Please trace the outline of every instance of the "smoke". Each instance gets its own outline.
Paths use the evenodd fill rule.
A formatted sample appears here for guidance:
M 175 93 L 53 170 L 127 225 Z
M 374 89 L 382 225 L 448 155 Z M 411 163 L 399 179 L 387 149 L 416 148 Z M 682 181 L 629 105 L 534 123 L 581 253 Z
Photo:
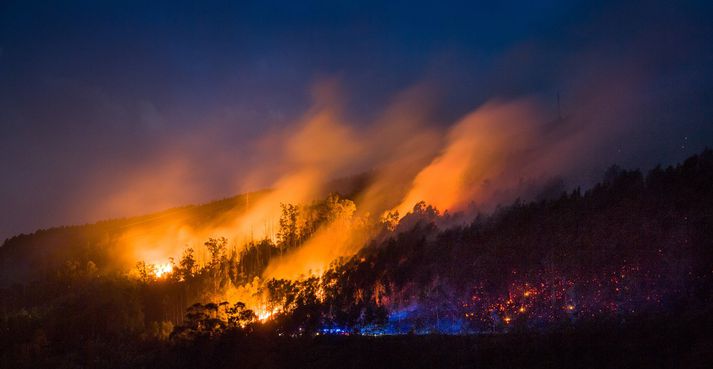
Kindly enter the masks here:
M 469 201 L 484 202 L 490 199 L 494 188 L 507 188 L 512 186 L 509 173 L 521 173 L 524 168 L 521 162 L 523 154 L 530 151 L 534 142 L 538 141 L 538 123 L 542 116 L 533 104 L 522 102 L 503 103 L 491 102 L 477 109 L 455 124 L 448 133 L 446 145 L 434 160 L 418 172 L 413 181 L 412 186 L 403 200 L 394 210 L 403 215 L 410 211 L 416 203 L 423 201 L 439 209 L 453 211 L 461 210 Z
M 497 88 L 506 76 L 498 75 L 483 82 L 495 92 L 471 96 L 429 80 L 407 89 L 366 115 L 355 115 L 348 110 L 355 101 L 341 89 L 346 84 L 336 80 L 319 81 L 311 91 L 311 106 L 294 119 L 285 119 L 286 123 L 260 131 L 262 136 L 240 140 L 240 148 L 227 144 L 225 124 L 208 125 L 199 131 L 190 131 L 179 139 L 180 145 L 169 142 L 156 149 L 160 154 L 153 162 L 125 172 L 125 189 L 107 197 L 98 209 L 114 209 L 121 214 L 138 213 L 187 198 L 207 200 L 215 197 L 214 189 L 225 195 L 266 189 L 212 215 L 209 222 L 185 218 L 182 212 L 164 213 L 159 218 L 131 227 L 120 237 L 126 260 L 144 259 L 158 263 L 169 257 L 178 257 L 186 246 L 199 250 L 207 237 L 227 237 L 235 248 L 263 238 L 276 239 L 282 204 L 306 204 L 322 198 L 335 189 L 329 181 L 368 172 L 367 183 L 354 193 L 355 211 L 342 219 L 325 224 L 298 249 L 272 262 L 264 277 L 295 277 L 324 269 L 334 258 L 353 255 L 373 236 L 361 224 L 390 212 L 397 212 L 401 218 L 422 200 L 443 212 L 487 211 L 518 198 L 532 199 L 558 176 L 568 188 L 591 185 L 607 164 L 631 164 L 635 146 L 650 147 L 643 111 L 653 102 L 646 99 L 654 71 L 639 68 L 643 57 L 637 53 L 625 53 L 604 63 L 608 50 L 600 46 L 578 50 L 560 63 L 569 78 L 549 76 L 562 82 L 557 91 L 520 92 Z M 506 53 L 499 66 L 513 64 L 512 69 L 526 68 L 520 58 L 536 58 L 535 52 Z M 466 109 L 450 109 L 451 93 L 459 93 L 458 100 L 468 100 Z
M 269 189 L 260 193 L 248 194 L 230 208 L 220 210 L 201 219 L 191 215 L 189 209 L 177 209 L 142 218 L 127 226 L 116 241 L 117 260 L 129 267 L 138 259 L 160 264 L 170 257 L 177 258 L 187 246 L 198 250 L 198 258 L 205 261 L 206 256 L 201 245 L 210 237 L 228 237 L 235 249 L 247 243 L 267 238 L 275 240 L 282 204 L 304 204 L 323 198 L 334 189 L 328 186 L 333 179 L 370 171 L 370 182 L 364 191 L 357 194 L 358 207 L 345 218 L 326 225 L 303 248 L 298 258 L 305 263 L 292 263 L 288 257 L 282 260 L 299 274 L 323 268 L 335 257 L 353 254 L 363 244 L 365 235 L 355 227 L 344 228 L 352 219 L 381 213 L 398 202 L 415 174 L 433 157 L 440 145 L 442 134 L 439 129 L 428 125 L 432 93 L 425 86 L 416 86 L 395 97 L 389 107 L 372 122 L 362 123 L 364 130 L 360 132 L 354 130 L 355 123 L 344 119 L 341 93 L 337 81 L 331 80 L 318 83 L 313 90 L 313 105 L 303 116 L 281 130 L 271 132 L 258 140 L 251 148 L 250 164 L 234 175 L 235 192 L 246 192 L 257 189 Z M 172 198 L 185 198 L 187 194 L 201 192 L 201 187 L 191 180 L 194 174 L 189 158 L 178 150 L 168 149 L 162 154 L 158 172 L 152 164 L 125 172 L 125 189 L 106 198 L 97 208 L 123 214 L 169 205 Z M 205 137 L 194 138 L 194 142 L 207 141 L 215 133 L 205 132 Z M 328 251 L 323 245 L 332 245 Z
M 493 99 L 480 105 L 443 129 L 429 122 L 431 112 L 423 101 L 424 96 L 434 96 L 421 86 L 401 94 L 383 114 L 366 128 L 357 146 L 372 172 L 369 184 L 356 198 L 357 215 L 326 225 L 296 251 L 272 261 L 264 275 L 268 278 L 290 278 L 319 273 L 338 257 L 353 255 L 370 240 L 373 230 L 360 226 L 366 218 L 397 211 L 401 218 L 412 210 L 417 203 L 424 201 L 442 212 L 487 212 L 502 204 L 507 204 L 518 198 L 529 200 L 550 189 L 553 183 L 566 183 L 559 190 L 579 186 L 586 186 L 599 179 L 587 176 L 600 167 L 611 164 L 615 158 L 617 144 L 631 139 L 646 129 L 641 120 L 634 119 L 640 106 L 639 99 L 645 76 L 634 70 L 628 74 L 619 69 L 609 70 L 600 68 L 582 81 L 582 85 L 571 90 L 573 98 L 568 105 L 577 107 L 553 114 L 549 105 L 536 96 L 507 99 Z
M 606 84 L 589 84 L 577 101 L 578 110 L 558 117 L 536 96 L 486 101 L 450 124 L 436 124 L 438 100 L 432 86 L 421 84 L 400 93 L 371 121 L 351 121 L 346 118 L 344 99 L 338 81 L 330 80 L 315 84 L 312 107 L 286 128 L 271 131 L 251 145 L 249 163 L 233 179 L 237 193 L 264 188 L 269 191 L 244 196 L 244 200 L 213 215 L 209 221 L 188 220 L 180 211 L 166 213 L 130 227 L 121 235 L 120 242 L 127 263 L 142 259 L 160 264 L 169 257 L 178 257 L 186 246 L 201 250 L 202 243 L 210 237 L 227 237 L 235 248 L 260 239 L 276 240 L 282 204 L 305 204 L 322 199 L 335 189 L 329 186 L 331 180 L 368 172 L 368 182 L 355 194 L 353 207 L 322 227 L 298 249 L 272 261 L 264 274 L 264 278 L 294 278 L 321 272 L 336 258 L 353 255 L 370 240 L 373 231 L 364 225 L 388 212 L 397 212 L 401 218 L 423 200 L 443 212 L 486 211 L 519 198 L 532 197 L 555 177 L 564 178 L 571 185 L 583 184 L 580 178 L 598 162 L 591 157 L 612 141 L 628 136 L 635 125 L 623 125 L 620 118 L 607 123 L 607 116 L 627 117 L 628 96 L 636 96 L 636 78 L 620 78 L 616 84 L 618 94 L 611 94 Z M 166 198 L 192 189 L 181 186 L 190 174 L 183 156 L 168 160 L 163 172 L 139 172 L 133 180 L 132 192 L 119 194 L 107 200 L 108 206 L 138 207 L 154 198 Z M 608 109 L 601 113 L 602 100 L 607 101 Z M 156 186 L 156 179 L 173 185 Z
M 577 122 L 572 130 L 583 138 L 567 140 L 578 178 L 586 183 L 603 162 L 639 166 L 676 162 L 711 143 L 711 123 L 711 8 L 702 2 L 637 2 L 605 1 L 588 4 L 556 4 L 517 13 L 506 7 L 478 10 L 449 6 L 401 9 L 378 9 L 366 19 L 341 13 L 339 22 L 301 22 L 298 26 L 274 17 L 275 11 L 238 9 L 243 23 L 226 16 L 204 25 L 191 24 L 193 10 L 177 9 L 175 20 L 188 20 L 181 30 L 200 29 L 187 39 L 178 32 L 157 32 L 140 10 L 134 13 L 138 34 L 109 26 L 87 32 L 87 24 L 72 17 L 92 13 L 76 9 L 60 17 L 18 7 L 2 14 L 11 32 L 3 43 L 3 82 L 0 89 L 0 144 L 6 176 L 0 201 L 6 211 L 0 217 L 0 238 L 56 225 L 143 214 L 189 203 L 201 203 L 233 194 L 273 186 L 290 168 L 284 152 L 259 155 L 260 149 L 277 149 L 296 130 L 310 99 L 303 87 L 321 73 L 339 74 L 351 96 L 322 101 L 327 105 L 347 102 L 337 118 L 360 137 L 382 140 L 368 119 L 356 118 L 352 113 L 378 115 L 389 95 L 425 76 L 442 85 L 446 103 L 425 99 L 410 99 L 410 109 L 423 110 L 422 104 L 438 106 L 435 121 L 417 111 L 395 119 L 423 119 L 439 133 L 494 97 L 502 102 L 534 97 L 548 120 L 555 120 L 556 94 L 560 91 L 563 116 Z M 580 150 L 579 141 L 588 149 L 587 135 L 599 138 L 621 128 L 628 129 L 627 117 L 644 122 L 646 129 L 601 140 L 604 150 Z M 395 158 L 390 170 L 386 160 L 371 161 L 383 175 L 402 169 Z M 384 194 L 410 175 L 408 170 L 374 191 Z M 423 130 L 412 130 L 403 135 L 384 134 L 395 145 Z M 255 22 L 267 32 L 225 31 Z M 362 151 L 356 161 L 368 168 L 371 155 Z M 640 79 L 644 83 L 627 89 L 631 79 Z M 45 45 L 29 49 L 23 46 L 39 42 Z M 39 16 L 43 22 L 22 21 Z M 411 150 L 432 154 L 418 146 Z M 391 14 L 405 15 L 395 22 Z M 334 172 L 338 176 L 352 166 Z M 428 145 L 441 145 L 436 138 Z
M 271 261 L 263 275 L 265 279 L 298 279 L 313 275 L 321 275 L 328 265 L 339 257 L 353 255 L 368 240 L 369 232 L 366 219 L 355 216 L 356 210 L 355 204 L 347 199 L 340 202 L 329 204 L 333 212 L 333 219 L 320 229 L 306 242 L 297 249 L 285 256 Z

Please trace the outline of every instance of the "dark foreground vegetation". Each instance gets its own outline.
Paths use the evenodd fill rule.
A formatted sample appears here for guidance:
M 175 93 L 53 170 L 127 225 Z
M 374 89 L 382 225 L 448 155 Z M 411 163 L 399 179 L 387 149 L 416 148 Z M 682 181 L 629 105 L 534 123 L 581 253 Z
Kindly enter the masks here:
M 173 271 L 160 279 L 152 276 L 150 264 L 138 264 L 138 278 L 108 268 L 109 249 L 84 244 L 68 259 L 56 259 L 69 254 L 38 252 L 44 233 L 11 239 L 0 250 L 0 261 L 8 267 L 37 261 L 40 272 L 5 285 L 0 294 L 0 363 L 6 367 L 206 367 L 356 367 L 710 367 L 713 340 L 713 152 L 706 151 L 678 165 L 647 172 L 610 169 L 601 182 L 589 190 L 562 192 L 527 202 L 520 201 L 466 223 L 421 203 L 399 222 L 389 219 L 358 219 L 371 238 L 356 256 L 336 262 L 322 275 L 300 280 L 258 280 L 270 260 L 288 255 L 332 218 L 345 216 L 354 203 L 332 195 L 326 201 L 304 206 L 285 205 L 277 242 L 266 240 L 230 248 L 227 240 L 216 238 L 205 243 L 211 259 L 199 266 L 190 248 L 174 265 Z M 218 301 L 222 291 L 249 286 L 260 306 L 274 314 L 267 319 L 240 303 Z M 53 231 L 53 239 L 62 239 L 60 231 Z
M 261 331 L 247 335 L 235 332 L 211 339 L 206 337 L 188 343 L 172 344 L 150 340 L 146 341 L 129 339 L 88 340 L 62 354 L 40 339 L 35 338 L 35 345 L 20 352 L 4 353 L 1 366 L 11 368 L 223 368 L 549 368 L 709 368 L 713 360 L 713 313 L 709 310 L 697 315 L 638 316 L 622 321 L 605 319 L 560 326 L 544 332 L 513 332 L 506 334 L 480 335 L 315 336 L 287 337 Z

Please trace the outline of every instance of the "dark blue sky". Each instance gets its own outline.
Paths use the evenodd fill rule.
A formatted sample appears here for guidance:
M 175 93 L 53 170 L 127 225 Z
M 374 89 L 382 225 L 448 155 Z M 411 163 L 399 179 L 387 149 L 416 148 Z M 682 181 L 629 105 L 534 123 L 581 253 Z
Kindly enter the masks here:
M 4 1 L 0 3 L 0 171 L 0 238 L 52 225 L 92 221 L 99 217 L 122 215 L 95 213 L 93 205 L 122 188 L 122 173 L 136 168 L 160 168 L 168 148 L 190 154 L 193 186 L 202 189 L 172 205 L 203 201 L 232 194 L 235 185 L 229 182 L 251 157 L 245 143 L 291 121 L 310 105 L 309 87 L 321 78 L 338 78 L 347 94 L 349 113 L 359 119 L 379 112 L 393 94 L 425 80 L 440 92 L 442 122 L 449 122 L 492 97 L 535 96 L 554 103 L 557 92 L 561 92 L 564 108 L 575 112 L 590 84 L 597 88 L 632 71 L 642 75 L 633 119 L 645 121 L 647 129 L 632 137 L 621 161 L 632 166 L 673 162 L 713 144 L 713 12 L 708 2 L 628 1 L 378 2 L 297 1 L 195 2 L 167 1 Z M 588 111 L 607 110 L 607 99 L 588 103 Z M 190 138 L 208 131 L 199 142 Z

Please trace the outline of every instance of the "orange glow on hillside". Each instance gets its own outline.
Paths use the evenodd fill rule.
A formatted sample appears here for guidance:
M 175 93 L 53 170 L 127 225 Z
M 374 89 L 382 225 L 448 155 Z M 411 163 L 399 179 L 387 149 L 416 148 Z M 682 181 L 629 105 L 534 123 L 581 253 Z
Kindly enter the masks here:
M 247 245 L 267 239 L 277 244 L 282 204 L 303 205 L 322 200 L 333 190 L 330 180 L 364 172 L 369 173 L 368 180 L 349 193 L 354 203 L 341 216 L 323 223 L 298 245 L 271 259 L 260 278 L 264 281 L 274 278 L 296 279 L 320 275 L 336 258 L 353 256 L 375 235 L 375 227 L 369 228 L 368 222 L 395 210 L 401 218 L 414 209 L 414 205 L 423 201 L 443 213 L 474 210 L 486 212 L 519 196 L 524 179 L 543 177 L 567 164 L 569 156 L 561 155 L 577 146 L 578 137 L 549 126 L 533 100 L 488 102 L 465 115 L 447 129 L 433 121 L 428 107 L 433 98 L 423 89 L 413 89 L 399 96 L 373 121 L 364 123 L 358 132 L 344 117 L 339 94 L 333 82 L 317 85 L 313 107 L 286 128 L 274 131 L 257 140 L 251 149 L 257 158 L 254 166 L 236 175 L 236 189 L 270 189 L 255 195 L 244 196 L 236 203 L 204 218 L 187 216 L 182 211 L 171 211 L 145 217 L 126 227 L 118 237 L 118 259 L 131 266 L 137 260 L 166 260 L 169 256 L 178 259 L 186 248 L 193 248 L 198 265 L 206 265 L 208 256 L 203 244 L 208 238 L 223 237 L 229 239 L 228 250 L 241 250 Z M 251 308 L 262 306 L 252 296 L 243 294 L 237 301 L 252 302 Z M 157 268 L 156 277 L 161 278 L 172 270 L 164 265 Z

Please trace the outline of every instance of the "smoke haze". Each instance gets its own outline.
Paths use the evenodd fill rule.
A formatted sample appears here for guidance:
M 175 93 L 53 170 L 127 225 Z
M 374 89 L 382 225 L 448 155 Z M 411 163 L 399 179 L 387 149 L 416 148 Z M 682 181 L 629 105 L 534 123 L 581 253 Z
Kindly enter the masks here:
M 710 122 L 712 87 L 711 6 L 700 2 L 603 2 L 588 4 L 561 2 L 535 6 L 526 2 L 491 7 L 370 5 L 368 13 L 352 7 L 323 9 L 323 18 L 302 17 L 297 9 L 270 6 L 199 6 L 173 2 L 149 8 L 132 3 L 121 9 L 109 4 L 68 3 L 60 8 L 23 2 L 8 2 L 0 13 L 0 167 L 5 175 L 0 194 L 0 238 L 45 227 L 130 216 L 266 188 L 275 190 L 260 203 L 251 203 L 249 214 L 233 214 L 209 229 L 197 230 L 191 225 L 171 224 L 170 229 L 184 238 L 162 241 L 180 247 L 213 233 L 258 237 L 273 230 L 280 202 L 300 202 L 322 194 L 324 181 L 367 171 L 376 174 L 358 202 L 357 212 L 377 213 L 395 208 L 402 214 L 418 198 L 435 203 L 439 210 L 463 208 L 471 201 L 485 207 L 517 197 L 522 183 L 560 175 L 568 186 L 592 184 L 609 164 L 638 167 L 676 161 L 709 145 L 713 136 Z M 153 245 L 154 230 L 130 236 Z

